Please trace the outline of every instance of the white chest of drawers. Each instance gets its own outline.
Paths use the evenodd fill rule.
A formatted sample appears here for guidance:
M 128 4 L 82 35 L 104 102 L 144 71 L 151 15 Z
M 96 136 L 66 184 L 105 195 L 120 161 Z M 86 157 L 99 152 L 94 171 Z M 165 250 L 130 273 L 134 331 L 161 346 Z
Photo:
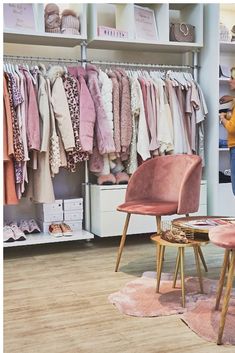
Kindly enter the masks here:
M 126 185 L 116 185 L 108 186 L 90 185 L 91 202 L 91 232 L 96 235 L 101 237 L 120 236 L 125 222 L 126 213 L 116 211 L 118 205 L 119 205 L 125 202 Z M 155 217 L 151 216 L 131 215 L 130 221 L 127 234 L 135 234 L 155 232 L 156 230 L 156 221 Z M 207 192 L 206 181 L 201 182 L 200 204 L 198 212 L 192 215 L 207 215 Z M 163 217 L 163 220 L 168 220 L 178 217 L 175 215 L 171 216 Z

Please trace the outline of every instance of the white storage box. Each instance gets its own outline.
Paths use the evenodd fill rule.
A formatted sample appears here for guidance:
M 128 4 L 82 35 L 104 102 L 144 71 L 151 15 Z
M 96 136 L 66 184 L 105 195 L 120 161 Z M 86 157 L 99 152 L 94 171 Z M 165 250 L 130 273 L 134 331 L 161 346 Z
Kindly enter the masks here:
M 42 214 L 54 213 L 58 213 L 63 211 L 63 200 L 55 200 L 55 202 L 53 203 L 40 203 L 36 204 L 36 209 L 39 214 L 44 213 Z
M 38 223 L 40 228 L 42 232 L 48 234 L 49 232 L 49 226 L 53 223 L 51 222 L 44 222 L 40 220 L 37 220 L 37 224 Z
M 70 226 L 70 228 L 74 231 L 78 230 L 82 230 L 82 220 L 80 221 L 66 221 L 65 223 Z
M 76 210 L 72 211 L 65 211 L 64 214 L 64 220 L 67 221 L 82 221 L 83 219 L 83 210 Z
M 63 211 L 59 211 L 61 212 L 53 213 L 47 213 L 39 212 L 37 213 L 37 217 L 40 221 L 47 222 L 62 222 L 63 220 Z
M 64 209 L 65 211 L 82 210 L 83 208 L 83 200 L 82 198 L 78 198 L 76 199 L 65 199 L 64 202 Z

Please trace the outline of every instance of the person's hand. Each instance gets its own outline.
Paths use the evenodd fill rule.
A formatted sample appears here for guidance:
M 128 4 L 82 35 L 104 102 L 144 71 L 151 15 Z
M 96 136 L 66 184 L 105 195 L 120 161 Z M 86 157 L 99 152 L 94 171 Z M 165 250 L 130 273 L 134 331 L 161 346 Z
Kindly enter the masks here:
M 220 105 L 221 104 L 224 104 L 230 102 L 234 99 L 234 97 L 229 95 L 224 95 L 226 96 L 222 96 L 219 100 Z

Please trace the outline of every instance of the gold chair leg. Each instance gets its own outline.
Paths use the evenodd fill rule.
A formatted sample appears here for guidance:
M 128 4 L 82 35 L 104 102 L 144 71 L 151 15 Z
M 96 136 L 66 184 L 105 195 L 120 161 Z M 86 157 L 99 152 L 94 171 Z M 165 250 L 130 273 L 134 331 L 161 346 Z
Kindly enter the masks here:
M 223 287 L 224 285 L 225 277 L 227 269 L 227 268 L 229 261 L 230 250 L 227 250 L 226 248 L 224 255 L 223 263 L 220 276 L 217 292 L 216 297 L 216 301 L 215 310 L 218 310 L 219 308 L 221 298 L 222 294 Z
M 221 344 L 222 343 L 222 339 L 225 323 L 228 307 L 231 291 L 233 283 L 233 279 L 235 266 L 235 250 L 233 250 L 230 262 L 230 266 L 227 280 L 226 289 L 225 291 L 223 303 L 222 310 L 219 327 L 219 331 L 218 335 L 217 344 Z
M 159 293 L 160 282 L 161 278 L 162 266 L 163 262 L 164 246 L 159 244 L 158 243 L 159 249 L 158 254 L 160 255 L 159 258 L 158 262 L 157 275 L 157 281 L 156 292 Z
M 199 248 L 201 247 L 196 245 L 192 248 L 194 249 L 195 259 L 197 271 L 200 286 L 200 290 L 202 294 L 203 292 L 203 284 L 201 272 L 199 256 Z
M 161 232 L 161 216 L 156 216 L 157 230 L 157 234 L 160 234 Z
M 175 273 L 174 272 L 173 286 L 171 287 L 175 288 L 176 283 L 179 269 L 180 261 L 180 248 L 178 248 L 177 256 L 176 260 Z
M 182 299 L 182 305 L 185 309 L 185 292 L 184 275 L 184 248 L 182 247 L 180 247 L 180 259 L 181 275 L 181 283 Z
M 199 246 L 198 251 L 200 258 L 205 270 L 205 272 L 208 272 L 208 270 L 205 260 L 201 247 L 200 248 Z
M 116 273 L 118 270 L 118 269 L 121 257 L 124 246 L 125 245 L 126 235 L 128 227 L 131 214 L 129 213 L 127 213 L 127 214 L 123 230 L 123 232 L 120 243 L 117 257 L 115 271 Z

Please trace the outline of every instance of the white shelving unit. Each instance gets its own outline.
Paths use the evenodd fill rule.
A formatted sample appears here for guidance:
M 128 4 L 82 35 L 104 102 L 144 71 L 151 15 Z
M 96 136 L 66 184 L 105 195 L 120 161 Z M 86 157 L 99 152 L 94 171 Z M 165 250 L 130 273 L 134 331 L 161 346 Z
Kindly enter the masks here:
M 220 21 L 230 29 L 234 23 L 235 13 L 235 5 L 204 4 L 204 44 L 200 54 L 200 64 L 201 68 L 199 72 L 199 81 L 205 95 L 209 113 L 206 123 L 206 178 L 208 181 L 208 215 L 221 215 L 234 216 L 235 212 L 235 198 L 232 192 L 232 188 L 230 183 L 219 183 L 219 170 L 223 171 L 230 168 L 229 157 L 229 148 L 219 148 L 219 138 L 226 138 L 227 134 L 225 130 L 219 123 L 219 109 L 228 107 L 225 105 L 219 105 L 219 99 L 222 95 L 231 93 L 228 88 L 228 83 L 226 79 L 220 79 L 218 76 L 220 64 L 231 66 L 235 66 L 234 55 L 235 43 L 229 42 L 220 42 L 219 29 Z
M 61 34 L 56 34 L 58 35 L 53 34 L 53 36 L 49 33 L 43 32 L 45 33 L 37 33 L 21 32 L 15 33 L 14 31 L 8 30 L 4 32 L 4 42 L 13 43 L 25 44 L 34 45 L 55 46 L 68 47 L 73 47 L 81 44 L 81 43 L 87 39 L 81 36 L 72 35 L 68 36 Z
M 45 32 L 44 23 L 44 8 L 45 4 L 41 3 L 39 4 L 33 4 L 36 24 L 36 28 L 35 32 L 23 30 L 19 31 L 14 31 L 8 28 L 4 28 L 4 43 L 25 44 L 44 47 L 57 46 L 62 48 L 78 46 L 87 40 L 87 4 L 58 4 L 61 14 L 64 9 L 73 9 L 79 17 L 80 23 L 80 35 L 67 35 L 60 33 L 49 33 Z M 80 197 L 84 190 L 82 190 L 82 183 L 85 180 L 80 180 L 81 176 L 76 173 L 69 173 L 63 170 L 56 176 L 53 181 L 56 198 L 69 198 Z M 34 234 L 27 235 L 27 241 L 17 241 L 9 243 L 3 243 L 3 247 L 10 247 L 31 245 L 69 241 L 88 239 L 94 238 L 93 234 L 85 230 L 74 231 L 72 237 L 62 237 L 56 238 L 46 233 Z M 36 213 L 34 205 L 27 200 L 23 198 L 17 206 L 5 206 L 4 211 L 5 221 L 7 222 L 12 220 L 17 221 L 24 219 L 36 218 Z M 84 167 L 80 166 L 80 173 L 85 175 Z M 27 51 L 23 54 L 27 57 Z M 47 56 L 45 55 L 37 55 L 40 56 Z
M 158 35 L 155 41 L 149 41 L 138 39 L 136 37 L 134 14 L 134 3 L 126 4 L 88 4 L 88 48 L 116 50 L 129 50 L 163 52 L 186 52 L 193 51 L 203 46 L 203 4 L 169 4 L 144 4 L 138 3 L 138 6 L 151 8 L 154 12 L 156 21 Z M 169 26 L 172 21 L 178 21 L 191 24 L 195 26 L 195 35 L 196 39 L 195 43 L 173 42 L 169 42 Z M 98 26 L 105 26 L 128 32 L 128 39 L 112 38 L 98 35 Z
M 219 214 L 231 216 L 235 215 L 235 197 L 232 192 L 232 188 L 231 183 L 219 183 Z M 235 65 L 235 42 L 220 42 L 219 46 L 220 54 L 220 64 L 227 65 L 229 68 Z M 224 23 L 228 27 L 229 31 L 234 23 L 235 13 L 235 5 L 220 5 L 220 22 Z M 225 149 L 220 149 L 220 151 L 224 153 L 219 153 L 219 170 L 223 172 L 227 169 L 230 169 L 230 159 L 229 148 Z M 227 94 L 234 95 L 234 92 L 230 91 L 229 84 L 224 80 L 219 80 L 219 95 L 220 97 Z M 226 129 L 219 123 L 219 138 L 226 139 L 227 135 Z M 226 108 L 230 106 L 229 104 L 227 105 L 219 105 L 219 109 Z
M 71 241 L 82 240 L 89 240 L 93 238 L 94 238 L 93 234 L 84 230 L 80 230 L 82 231 L 74 231 L 72 236 L 55 237 L 49 234 L 43 233 L 38 233 L 27 235 L 26 234 L 27 239 L 22 241 L 6 242 L 2 244 L 4 244 L 4 248 L 23 246 L 36 245 L 41 244 L 58 243 Z

